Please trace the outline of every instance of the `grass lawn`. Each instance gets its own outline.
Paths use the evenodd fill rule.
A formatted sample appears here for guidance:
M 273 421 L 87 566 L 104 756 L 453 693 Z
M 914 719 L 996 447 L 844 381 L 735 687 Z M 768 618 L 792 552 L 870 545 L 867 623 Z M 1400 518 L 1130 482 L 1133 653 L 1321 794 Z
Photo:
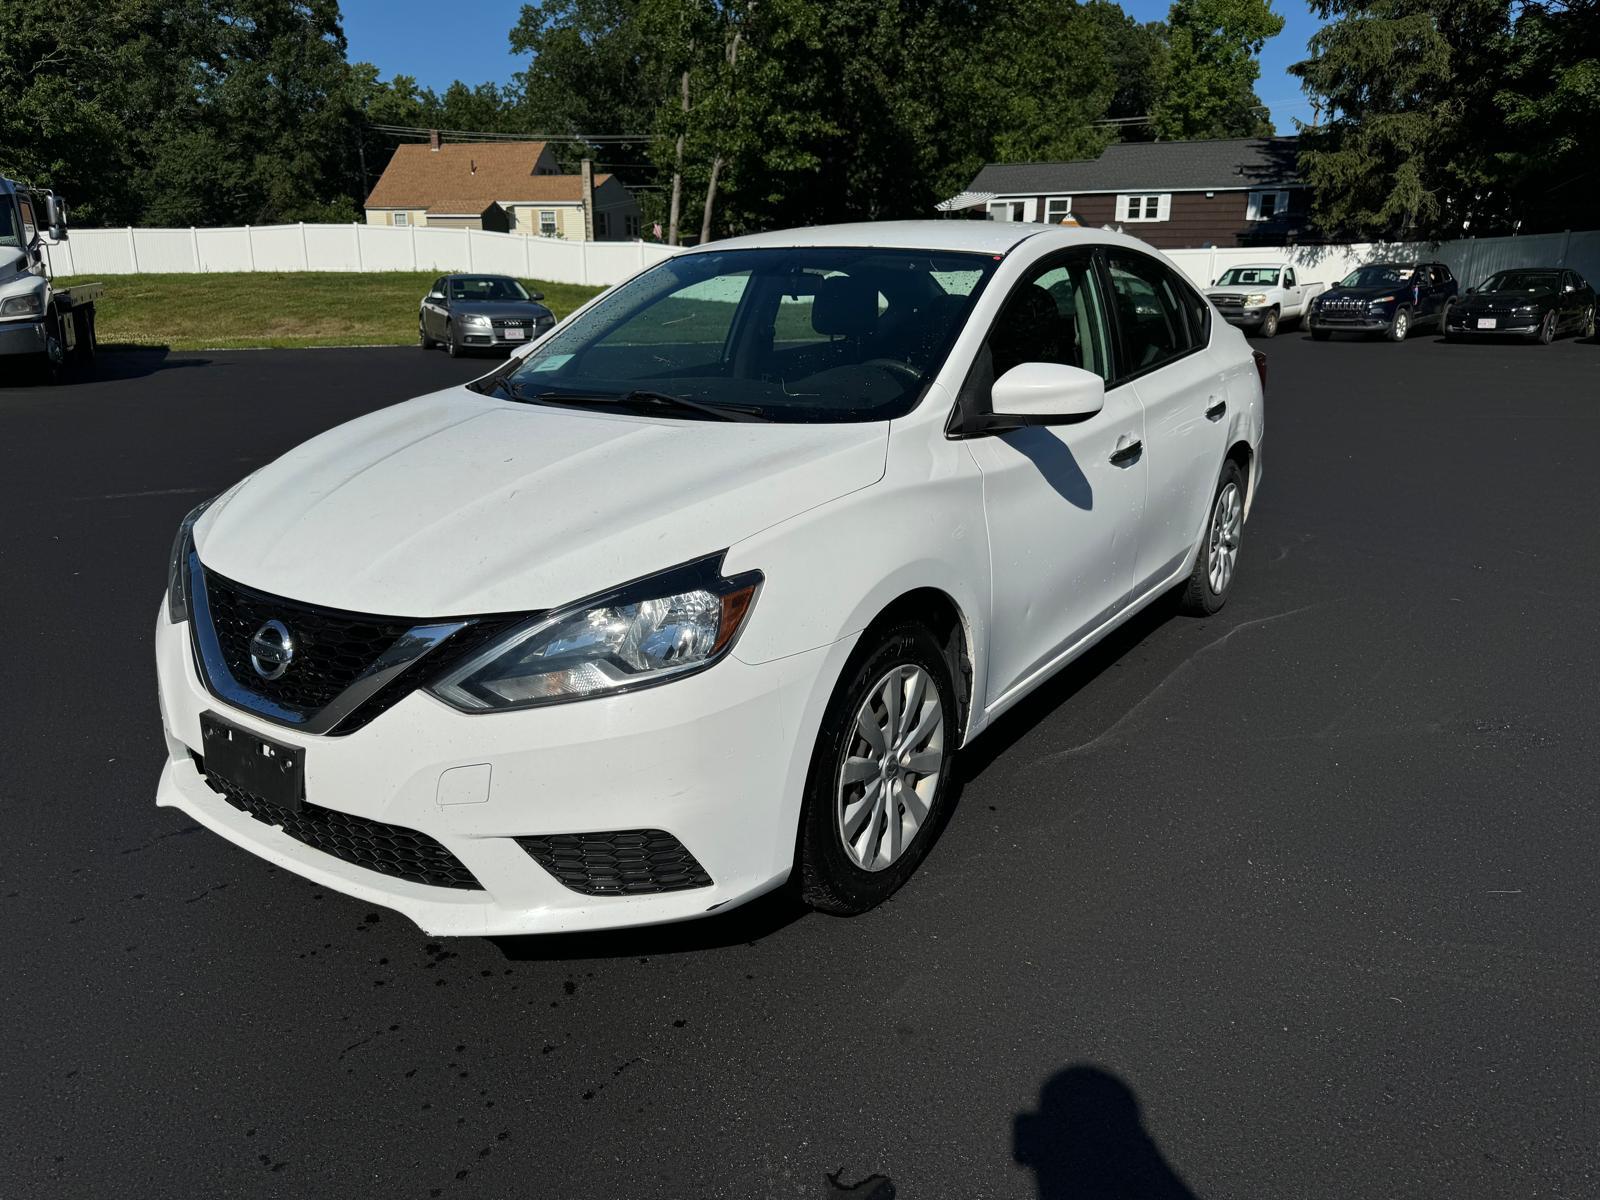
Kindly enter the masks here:
M 416 341 L 418 304 L 437 273 L 259 272 L 255 273 L 157 274 L 67 277 L 57 282 L 63 285 L 97 279 L 105 284 L 105 294 L 97 304 L 97 335 L 102 346 L 166 347 L 173 350 L 409 344 Z M 545 302 L 560 319 L 602 288 L 524 280 L 530 290 L 545 293 Z

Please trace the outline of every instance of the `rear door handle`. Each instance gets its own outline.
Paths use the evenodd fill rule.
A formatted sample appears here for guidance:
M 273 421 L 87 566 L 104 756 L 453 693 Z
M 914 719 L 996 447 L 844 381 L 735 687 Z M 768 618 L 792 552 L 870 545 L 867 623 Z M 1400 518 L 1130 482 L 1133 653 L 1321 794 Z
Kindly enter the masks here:
M 1218 400 L 1205 410 L 1205 414 L 1206 418 L 1214 422 L 1220 420 L 1226 411 L 1226 402 L 1223 400 Z
M 1120 466 L 1130 464 L 1138 459 L 1142 453 L 1142 440 L 1138 439 L 1128 440 L 1129 435 L 1124 435 L 1109 458 L 1110 463 Z

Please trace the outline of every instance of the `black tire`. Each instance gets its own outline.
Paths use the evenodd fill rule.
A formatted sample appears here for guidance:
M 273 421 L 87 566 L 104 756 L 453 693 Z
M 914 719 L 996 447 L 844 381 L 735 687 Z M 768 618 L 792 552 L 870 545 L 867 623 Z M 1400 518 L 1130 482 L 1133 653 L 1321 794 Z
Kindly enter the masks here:
M 1264 317 L 1259 331 L 1261 337 L 1269 339 L 1275 337 L 1279 331 L 1280 317 L 1279 309 L 1273 308 Z
M 453 325 L 447 323 L 446 332 L 446 346 L 448 355 L 452 358 L 461 358 L 464 354 L 464 350 L 457 342 L 454 334 Z
M 76 324 L 75 334 L 76 338 L 75 356 L 79 366 L 85 370 L 92 370 L 97 354 L 97 337 L 95 329 L 95 314 L 92 307 L 75 310 L 74 317 Z
M 1313 326 L 1310 331 L 1311 336 L 1314 341 L 1325 342 L 1329 340 L 1331 336 L 1330 331 Z
M 1235 560 L 1242 545 L 1243 505 L 1246 494 L 1245 480 L 1238 464 L 1230 459 L 1224 464 L 1209 507 L 1193 571 L 1179 598 L 1179 606 L 1182 611 L 1197 616 L 1208 616 L 1220 610 L 1226 604 L 1237 570 L 1229 570 L 1220 590 L 1213 587 L 1211 565 L 1218 538 L 1213 537 L 1218 524 L 1222 497 L 1230 486 L 1236 489 L 1239 517 L 1233 544 Z
M 878 631 L 869 630 L 847 664 L 825 712 L 809 770 L 797 846 L 797 872 L 800 896 L 811 908 L 838 915 L 862 914 L 884 901 L 904 884 L 931 847 L 949 807 L 954 748 L 959 739 L 958 709 L 950 661 L 932 633 L 920 624 L 906 621 Z M 839 775 L 857 737 L 856 714 L 893 668 L 904 665 L 920 667 L 934 683 L 942 710 L 944 754 L 935 791 L 926 816 L 898 857 L 881 870 L 868 871 L 852 860 L 835 820 Z M 888 826 L 876 817 L 872 823 L 882 830 Z
M 1541 344 L 1550 346 L 1556 338 L 1558 324 L 1556 310 L 1550 310 L 1544 316 L 1535 338 Z
M 52 387 L 64 381 L 67 365 L 67 356 L 58 314 L 53 308 L 47 316 L 44 325 L 47 348 L 45 352 L 36 356 L 35 370 L 37 383 Z
M 438 343 L 427 334 L 425 327 L 419 317 L 418 334 L 418 344 L 421 349 L 425 350 L 429 350 L 435 347 Z
M 1442 307 L 1438 317 L 1438 329 L 1441 334 L 1447 334 L 1449 316 L 1455 300 L 1447 300 Z
M 1583 318 L 1583 322 L 1580 327 L 1580 336 L 1593 341 L 1596 335 L 1597 319 L 1596 307 L 1591 306 Z
M 1411 310 L 1406 306 L 1399 306 L 1388 327 L 1383 334 L 1386 340 L 1396 343 L 1405 341 L 1410 331 L 1412 321 Z

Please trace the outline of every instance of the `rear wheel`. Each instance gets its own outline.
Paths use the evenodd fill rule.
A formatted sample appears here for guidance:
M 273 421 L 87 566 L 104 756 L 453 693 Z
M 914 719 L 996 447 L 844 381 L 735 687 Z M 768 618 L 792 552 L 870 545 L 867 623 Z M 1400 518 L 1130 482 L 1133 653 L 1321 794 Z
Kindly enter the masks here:
M 1549 345 L 1555 340 L 1557 327 L 1557 317 L 1555 311 L 1552 310 L 1546 313 L 1539 327 L 1536 337 L 1540 344 Z
M 825 713 L 810 767 L 797 854 L 801 896 L 812 908 L 841 915 L 861 914 L 885 900 L 905 882 L 928 851 L 944 813 L 953 751 L 958 737 L 957 710 L 950 666 L 936 639 L 926 627 L 908 622 L 868 635 L 848 665 Z
M 1210 615 L 1224 606 L 1231 590 L 1241 546 L 1244 511 L 1245 481 L 1239 465 L 1231 459 L 1224 464 L 1216 489 L 1204 537 L 1197 553 L 1194 568 L 1180 598 L 1180 609 L 1193 615 Z
M 1409 333 L 1411 322 L 1411 314 L 1409 309 L 1405 307 L 1399 307 L 1385 333 L 1387 340 L 1397 343 L 1404 341 Z

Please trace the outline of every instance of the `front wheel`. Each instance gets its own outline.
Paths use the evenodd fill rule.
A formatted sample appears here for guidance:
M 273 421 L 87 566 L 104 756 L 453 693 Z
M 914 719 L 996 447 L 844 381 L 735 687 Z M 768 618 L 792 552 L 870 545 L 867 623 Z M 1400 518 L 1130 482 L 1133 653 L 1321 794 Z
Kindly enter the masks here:
M 809 771 L 797 853 L 801 896 L 812 908 L 840 915 L 860 914 L 883 902 L 907 880 L 930 847 L 944 813 L 952 757 L 958 737 L 957 709 L 949 661 L 932 633 L 922 625 L 904 622 L 874 635 L 870 630 L 845 671 L 825 713 Z
M 425 324 L 419 318 L 418 333 L 418 344 L 420 348 L 426 350 L 431 349 L 438 344 L 427 332 Z
M 1538 330 L 1536 337 L 1539 344 L 1550 345 L 1556 339 L 1557 321 L 1555 310 L 1547 312 Z
M 40 383 L 49 386 L 61 383 L 66 375 L 67 357 L 59 316 L 53 309 L 47 316 L 44 324 L 45 346 L 43 353 L 37 356 L 36 377 Z
M 1411 323 L 1411 314 L 1409 309 L 1401 307 L 1396 312 L 1385 334 L 1387 340 L 1397 343 L 1404 341 L 1408 335 Z
M 463 356 L 464 350 L 457 342 L 452 325 L 446 324 L 446 346 L 449 357 L 454 358 L 459 358 Z
M 1245 481 L 1239 465 L 1231 459 L 1224 465 L 1215 493 L 1203 540 L 1197 552 L 1194 568 L 1181 596 L 1180 608 L 1193 615 L 1209 615 L 1221 609 L 1227 600 L 1234 577 L 1241 545 L 1244 514 Z
M 1260 333 L 1263 338 L 1274 338 L 1278 332 L 1280 319 L 1279 311 L 1273 308 L 1264 317 L 1260 329 Z
M 1585 315 L 1581 328 L 1581 336 L 1591 340 L 1595 338 L 1597 325 L 1597 313 L 1595 307 L 1590 307 Z

